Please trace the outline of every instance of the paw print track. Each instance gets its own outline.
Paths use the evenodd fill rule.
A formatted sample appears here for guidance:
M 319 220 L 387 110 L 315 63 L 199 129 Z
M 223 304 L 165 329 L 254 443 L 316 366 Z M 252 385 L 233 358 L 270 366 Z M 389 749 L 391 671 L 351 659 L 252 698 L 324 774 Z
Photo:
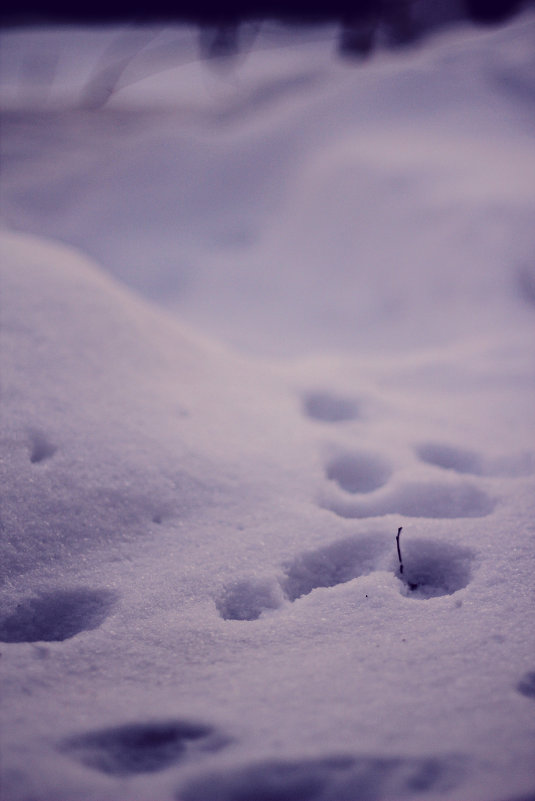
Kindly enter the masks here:
M 254 579 L 242 579 L 227 585 L 215 599 L 216 607 L 221 617 L 226 620 L 252 621 L 258 619 L 264 611 L 277 609 L 283 605 L 286 600 L 294 601 L 318 588 L 333 587 L 372 572 L 378 568 L 378 564 L 391 548 L 391 538 L 383 533 L 368 536 L 352 537 L 340 540 L 318 549 L 302 553 L 283 565 L 283 576 L 278 580 L 274 578 Z
M 426 599 L 451 594 L 467 586 L 471 579 L 473 565 L 475 557 L 473 552 L 467 548 L 448 543 L 424 539 L 410 539 L 403 544 L 403 573 L 398 569 L 396 573 L 403 583 L 403 594 L 416 599 Z
M 346 397 L 339 396 L 326 392 L 319 391 L 306 394 L 303 399 L 303 408 L 305 415 L 314 420 L 327 423 L 336 423 L 354 420 L 360 416 L 358 404 L 356 400 Z
M 328 499 L 323 505 L 340 516 L 346 518 L 359 518 L 376 517 L 393 513 L 410 517 L 445 519 L 484 517 L 493 511 L 496 503 L 484 491 L 468 483 L 448 484 L 425 482 L 410 482 L 402 485 L 379 498 L 363 500 Z
M 108 617 L 118 598 L 115 592 L 108 590 L 93 590 L 86 587 L 68 590 L 58 590 L 22 600 L 11 614 L 0 618 L 0 641 L 8 643 L 36 642 L 41 641 L 63 641 L 73 637 L 83 631 L 96 629 Z
M 284 600 L 280 586 L 275 579 L 256 579 L 239 580 L 225 587 L 215 601 L 217 609 L 222 618 L 226 620 L 235 620 L 250 621 L 258 619 L 264 610 L 271 610 L 279 608 Z
M 391 473 L 389 466 L 381 459 L 371 454 L 364 452 L 345 452 L 333 457 L 326 466 L 326 475 L 328 479 L 333 481 L 343 490 L 350 493 L 366 493 L 371 492 L 383 486 L 389 480 Z
M 400 800 L 419 796 L 423 798 L 456 788 L 462 781 L 466 772 L 465 761 L 462 757 L 449 756 L 444 758 L 413 758 L 373 756 L 336 756 L 316 759 L 289 761 L 265 761 L 235 770 L 202 776 L 184 787 L 176 797 L 182 801 L 276 801 L 338 801 L 345 799 L 364 801 L 382 801 L 386 798 Z
M 332 587 L 370 573 L 376 569 L 381 556 L 387 552 L 391 546 L 391 540 L 386 536 L 375 535 L 340 540 L 317 550 L 302 553 L 284 566 L 285 577 L 281 580 L 282 588 L 289 600 L 294 601 L 320 587 Z
M 57 448 L 46 436 L 42 431 L 36 430 L 30 431 L 30 462 L 33 464 L 41 463 L 51 458 L 56 453 Z
M 444 444 L 434 443 L 424 443 L 415 448 L 416 453 L 423 462 L 446 469 L 454 470 L 459 473 L 465 474 L 482 475 L 482 460 L 480 456 L 472 451 L 459 448 Z
M 535 306 L 535 270 L 526 265 L 518 271 L 517 278 L 517 284 L 520 295 L 525 302 L 531 305 Z
M 425 463 L 462 474 L 469 474 L 479 476 L 511 477 L 512 478 L 532 475 L 535 470 L 535 459 L 532 453 L 523 453 L 493 458 L 485 457 L 473 451 L 441 443 L 429 442 L 416 446 L 415 451 L 418 457 Z
M 279 609 L 286 600 L 293 602 L 319 588 L 331 588 L 382 569 L 388 561 L 388 554 L 392 549 L 392 537 L 386 534 L 376 533 L 342 539 L 318 549 L 304 552 L 282 565 L 283 574 L 280 578 L 242 579 L 226 586 L 215 600 L 217 610 L 224 620 L 250 621 L 257 620 L 264 611 Z M 426 599 L 452 594 L 467 586 L 471 579 L 476 555 L 471 550 L 454 544 L 425 539 L 413 539 L 403 543 L 403 572 L 397 561 L 392 561 L 392 570 L 402 582 L 402 594 L 414 599 Z
M 227 742 L 209 726 L 203 724 L 179 720 L 173 720 L 128 724 L 75 735 L 62 741 L 59 746 L 60 751 L 87 766 L 106 774 L 118 776 L 157 772 L 181 761 L 195 753 L 218 750 Z
M 526 697 L 530 698 L 535 699 L 535 671 L 531 671 L 524 674 L 518 683 L 516 688 L 518 692 Z

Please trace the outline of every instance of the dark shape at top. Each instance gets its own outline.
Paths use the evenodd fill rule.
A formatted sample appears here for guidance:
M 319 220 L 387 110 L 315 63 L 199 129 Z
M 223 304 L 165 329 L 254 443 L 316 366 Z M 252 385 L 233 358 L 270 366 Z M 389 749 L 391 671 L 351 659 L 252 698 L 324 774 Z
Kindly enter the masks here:
M 50 0 L 45 4 L 39 0 L 8 0 L 3 5 L 1 19 L 11 22 L 54 21 L 68 22 L 115 21 L 132 21 L 141 22 L 155 20 L 194 21 L 204 24 L 220 24 L 249 19 L 277 19 L 289 21 L 306 22 L 337 19 L 343 21 L 383 17 L 394 22 L 412 6 L 410 0 L 297 0 L 229 0 L 224 3 L 217 3 L 212 0 L 184 0 L 179 3 L 168 0 L 154 0 L 150 3 L 145 0 L 111 0 L 107 4 L 91 3 L 86 0 L 74 4 L 69 0 Z M 464 0 L 459 13 L 464 13 L 478 22 L 493 23 L 500 22 L 520 9 L 522 5 L 521 0 Z M 452 3 L 452 8 L 457 9 L 459 4 Z
M 465 6 L 469 17 L 475 21 L 487 24 L 494 24 L 502 22 L 519 10 L 522 4 L 521 0 L 465 0 Z

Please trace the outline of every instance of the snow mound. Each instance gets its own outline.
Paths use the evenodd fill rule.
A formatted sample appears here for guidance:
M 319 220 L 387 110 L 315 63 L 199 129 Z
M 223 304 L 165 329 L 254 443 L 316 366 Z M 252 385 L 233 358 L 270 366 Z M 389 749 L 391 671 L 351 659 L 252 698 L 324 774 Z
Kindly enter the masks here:
M 266 374 L 161 315 L 117 285 L 90 262 L 72 250 L 14 234 L 3 234 L 3 369 L 4 385 L 2 442 L 5 533 L 2 546 L 2 579 L 54 560 L 78 558 L 97 547 L 122 551 L 137 537 L 145 538 L 166 520 L 184 521 L 217 503 L 222 492 L 247 494 L 247 461 L 266 446 L 257 421 L 277 417 L 257 388 L 267 384 Z
M 0 635 L 5 686 L 3 743 L 6 799 L 214 801 L 269 798 L 335 801 L 342 799 L 502 800 L 532 790 L 533 645 L 531 588 L 533 568 L 533 451 L 526 447 L 533 420 L 531 348 L 514 333 L 443 349 L 379 358 L 320 357 L 282 364 L 243 358 L 192 331 L 122 288 L 75 250 L 34 238 L 3 232 L 2 572 Z M 396 550 L 395 531 L 402 524 L 402 571 Z

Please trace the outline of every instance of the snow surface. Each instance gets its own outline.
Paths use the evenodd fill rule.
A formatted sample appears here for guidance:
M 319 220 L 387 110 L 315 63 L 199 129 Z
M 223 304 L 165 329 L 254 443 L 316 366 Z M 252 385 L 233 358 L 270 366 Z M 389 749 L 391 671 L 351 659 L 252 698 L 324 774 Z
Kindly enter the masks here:
M 192 30 L 6 32 L 2 37 L 2 474 L 1 545 L 2 797 L 9 801 L 433 801 L 526 801 L 535 795 L 535 638 L 533 624 L 535 425 L 535 283 L 534 14 L 490 32 L 461 26 L 402 53 L 382 52 L 364 67 L 336 60 L 333 29 L 289 31 L 266 25 L 237 64 L 215 69 L 197 59 Z M 404 570 L 400 572 L 395 536 L 400 526 Z

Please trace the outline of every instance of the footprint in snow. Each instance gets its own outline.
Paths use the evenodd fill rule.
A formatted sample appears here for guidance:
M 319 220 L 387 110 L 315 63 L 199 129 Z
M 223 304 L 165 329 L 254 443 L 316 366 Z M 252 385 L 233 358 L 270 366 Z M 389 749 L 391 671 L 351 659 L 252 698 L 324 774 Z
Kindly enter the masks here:
M 258 619 L 264 610 L 272 610 L 280 607 L 284 600 L 280 586 L 275 579 L 244 578 L 226 585 L 215 599 L 216 607 L 221 617 L 226 620 L 252 621 Z
M 216 751 L 229 742 L 219 734 L 210 726 L 199 723 L 181 720 L 167 720 L 141 723 L 133 723 L 74 735 L 63 740 L 59 745 L 59 751 L 89 767 L 109 775 L 118 776 L 157 772 L 197 754 Z
M 350 493 L 369 493 L 385 485 L 392 473 L 390 466 L 382 459 L 368 452 L 346 451 L 333 456 L 326 464 L 326 475 L 329 480 L 334 482 L 340 489 Z
M 376 533 L 368 536 L 350 537 L 339 540 L 317 549 L 303 552 L 282 565 L 283 575 L 278 581 L 274 579 L 242 579 L 226 586 L 216 599 L 216 606 L 221 617 L 227 620 L 249 621 L 258 619 L 263 611 L 276 609 L 282 606 L 285 598 L 292 602 L 310 593 L 317 588 L 331 588 L 380 569 L 385 557 L 393 547 L 392 536 Z M 425 599 L 451 594 L 467 586 L 471 579 L 475 555 L 470 549 L 447 543 L 424 539 L 412 539 L 403 544 L 403 574 L 397 561 L 392 562 L 392 570 L 402 582 L 403 594 L 415 599 Z
M 501 477 L 509 477 L 514 478 L 532 475 L 535 471 L 535 458 L 532 453 L 526 452 L 509 456 L 503 456 L 492 458 L 484 456 L 474 451 L 442 443 L 432 442 L 416 445 L 415 450 L 418 457 L 425 463 L 462 474 L 469 474 L 478 476 Z
M 29 443 L 30 453 L 30 462 L 33 464 L 41 463 L 51 458 L 56 453 L 57 448 L 42 431 L 35 429 L 30 432 L 30 439 Z
M 10 643 L 49 641 L 64 641 L 84 631 L 95 629 L 101 625 L 108 616 L 118 599 L 117 593 L 103 589 L 95 590 L 82 587 L 77 589 L 51 591 L 34 597 L 26 598 L 19 602 L 12 613 L 0 618 L 0 641 Z
M 463 780 L 466 770 L 465 760 L 461 757 L 449 756 L 441 758 L 411 758 L 380 756 L 337 756 L 317 759 L 265 761 L 235 770 L 203 775 L 185 786 L 176 797 L 182 801 L 274 801 L 381 801 L 387 798 L 397 800 L 418 796 L 424 799 L 430 795 L 448 791 L 458 786 Z
M 403 573 L 397 565 L 396 575 L 403 583 L 403 594 L 415 599 L 427 599 L 451 594 L 467 586 L 471 579 L 475 555 L 470 549 L 458 546 L 451 543 L 416 538 L 407 540 L 402 546 L 403 558 Z
M 283 565 L 283 576 L 278 580 L 274 578 L 262 578 L 240 579 L 225 586 L 215 600 L 217 610 L 224 620 L 256 621 L 265 610 L 273 610 L 281 607 L 286 599 L 294 601 L 320 587 L 332 587 L 377 570 L 380 559 L 392 548 L 392 539 L 386 535 L 375 534 L 370 536 L 351 537 L 340 540 L 318 549 L 304 552 L 295 557 Z
M 535 305 L 535 269 L 531 266 L 525 265 L 517 271 L 517 285 L 520 295 L 524 301 L 530 305 Z
M 343 518 L 358 519 L 381 516 L 393 513 L 410 517 L 417 517 L 443 519 L 482 517 L 489 515 L 495 507 L 495 501 L 483 490 L 469 483 L 407 482 L 374 499 L 364 499 L 328 498 L 320 504 Z
M 303 410 L 305 415 L 311 419 L 321 422 L 330 423 L 336 423 L 354 420 L 359 418 L 360 414 L 358 402 L 352 398 L 339 396 L 328 392 L 320 391 L 313 391 L 304 395 L 303 400 Z
M 371 536 L 351 537 L 340 540 L 318 549 L 302 553 L 283 566 L 284 576 L 281 580 L 282 589 L 289 600 L 294 601 L 320 587 L 332 587 L 377 570 L 380 558 L 392 547 L 392 541 L 388 536 L 375 534 Z
M 531 671 L 524 674 L 518 683 L 516 687 L 518 692 L 526 697 L 535 699 L 535 671 Z

